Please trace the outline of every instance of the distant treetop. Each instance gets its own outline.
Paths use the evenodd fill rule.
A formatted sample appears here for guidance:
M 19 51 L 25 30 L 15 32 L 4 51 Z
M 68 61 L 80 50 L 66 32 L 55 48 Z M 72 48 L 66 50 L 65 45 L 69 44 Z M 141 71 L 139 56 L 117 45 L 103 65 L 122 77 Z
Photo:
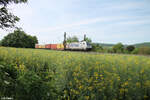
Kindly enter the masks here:
M 66 41 L 68 43 L 75 42 L 79 42 L 79 39 L 75 36 L 71 37 L 68 37 Z

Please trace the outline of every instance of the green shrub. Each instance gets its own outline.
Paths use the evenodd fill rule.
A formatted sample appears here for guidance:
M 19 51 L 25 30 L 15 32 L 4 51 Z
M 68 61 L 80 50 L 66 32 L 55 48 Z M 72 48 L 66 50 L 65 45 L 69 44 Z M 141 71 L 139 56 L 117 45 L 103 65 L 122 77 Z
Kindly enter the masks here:
M 1 62 L 0 65 L 0 97 L 10 97 L 14 99 L 15 100 L 48 100 L 52 99 L 55 100 L 57 96 L 57 92 L 52 83 L 52 78 L 48 76 L 51 74 L 49 72 L 48 74 L 46 70 L 42 70 L 39 72 L 38 73 L 33 70 L 29 70 L 23 65 L 18 65 L 14 64 L 10 65 L 3 62 Z
M 16 93 L 15 90 L 16 83 L 17 77 L 17 70 L 12 66 L 14 65 L 10 65 L 4 62 L 0 61 L 0 97 L 4 97 L 2 96 L 9 97 L 14 97 L 15 93 Z
M 130 45 L 126 47 L 126 49 L 130 54 L 135 48 L 135 46 L 131 45 Z
M 138 52 L 139 54 L 150 55 L 150 47 L 140 47 Z
M 136 48 L 130 53 L 133 54 L 138 54 L 139 50 L 140 49 Z
M 123 53 L 124 49 L 124 45 L 121 43 L 119 43 L 113 46 L 113 52 L 116 53 Z
M 93 43 L 92 46 L 92 51 L 99 52 L 103 52 L 104 48 L 103 50 L 103 47 L 96 43 Z

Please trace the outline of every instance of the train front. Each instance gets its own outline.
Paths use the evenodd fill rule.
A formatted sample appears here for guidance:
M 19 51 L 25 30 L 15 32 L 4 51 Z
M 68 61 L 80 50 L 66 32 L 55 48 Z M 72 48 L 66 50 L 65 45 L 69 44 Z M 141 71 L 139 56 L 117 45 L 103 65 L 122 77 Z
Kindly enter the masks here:
M 93 48 L 92 47 L 91 43 L 87 42 L 86 43 L 86 50 L 89 51 Z

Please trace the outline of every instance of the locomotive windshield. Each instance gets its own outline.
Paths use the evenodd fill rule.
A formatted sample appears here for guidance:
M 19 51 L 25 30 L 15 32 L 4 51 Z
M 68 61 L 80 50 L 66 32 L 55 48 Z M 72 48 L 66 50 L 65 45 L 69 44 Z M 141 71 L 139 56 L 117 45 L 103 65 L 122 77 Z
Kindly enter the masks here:
M 91 46 L 92 45 L 88 42 L 87 41 L 87 46 Z

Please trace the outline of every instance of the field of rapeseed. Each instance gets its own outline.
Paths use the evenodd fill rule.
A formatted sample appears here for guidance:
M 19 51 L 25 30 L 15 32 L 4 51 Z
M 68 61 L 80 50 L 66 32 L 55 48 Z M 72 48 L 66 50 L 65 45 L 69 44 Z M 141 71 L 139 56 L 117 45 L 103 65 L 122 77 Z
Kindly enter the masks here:
M 150 57 L 129 55 L 122 55 L 100 54 L 93 54 L 73 52 L 55 51 L 48 50 L 26 49 L 21 49 L 0 47 L 0 97 L 11 97 L 17 100 L 150 100 Z

